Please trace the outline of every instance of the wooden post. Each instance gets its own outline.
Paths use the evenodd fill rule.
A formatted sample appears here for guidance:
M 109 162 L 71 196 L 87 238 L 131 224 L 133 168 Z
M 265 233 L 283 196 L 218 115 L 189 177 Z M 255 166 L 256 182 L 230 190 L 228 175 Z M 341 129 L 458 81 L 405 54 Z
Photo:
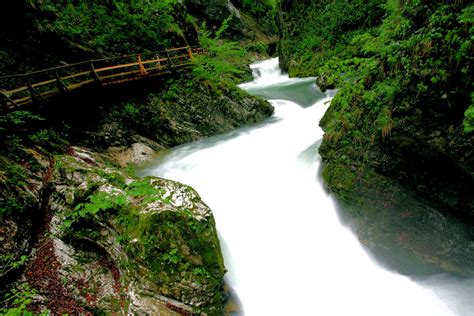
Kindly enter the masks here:
M 9 102 L 13 105 L 11 106 L 16 106 L 16 104 L 7 94 L 4 90 L 0 90 L 1 101 L 4 106 L 7 107 L 8 107 L 8 102 Z
M 146 75 L 148 74 L 143 64 L 142 65 L 141 54 L 138 54 L 138 62 L 141 76 L 142 75 Z
M 158 54 L 155 56 L 158 61 L 157 62 L 157 66 L 159 67 L 158 70 L 161 70 L 162 67 L 160 59 L 160 57 Z
M 166 50 L 167 60 L 167 65 L 170 71 L 172 70 L 170 69 L 174 67 L 174 64 L 171 58 L 168 50 Z
M 193 55 L 191 47 L 188 47 L 187 49 L 189 56 L 190 60 L 193 61 Z
M 94 66 L 92 62 L 90 62 L 91 72 L 91 73 L 94 78 L 96 82 L 100 83 L 101 81 L 101 79 L 97 73 Z
M 33 102 L 36 102 L 40 100 L 45 100 L 45 97 L 39 92 L 34 88 L 30 82 L 29 81 L 27 85 L 28 89 L 29 93 L 30 93 L 30 97 Z
M 55 72 L 56 76 L 56 81 L 59 89 L 63 92 L 69 92 L 69 90 L 67 86 L 64 82 L 65 81 L 62 81 L 57 71 Z

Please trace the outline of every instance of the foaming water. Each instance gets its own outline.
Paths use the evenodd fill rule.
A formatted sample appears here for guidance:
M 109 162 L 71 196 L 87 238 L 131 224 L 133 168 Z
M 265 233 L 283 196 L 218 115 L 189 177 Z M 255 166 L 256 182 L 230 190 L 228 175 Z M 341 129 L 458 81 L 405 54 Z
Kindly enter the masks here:
M 275 107 L 274 117 L 263 124 L 175 148 L 141 172 L 176 180 L 194 186 L 214 212 L 228 272 L 227 280 L 240 298 L 246 315 L 416 315 L 469 315 L 470 309 L 465 300 L 460 306 L 446 303 L 448 297 L 452 291 L 441 285 L 447 282 L 431 279 L 422 285 L 400 275 L 386 270 L 373 261 L 352 233 L 339 222 L 334 201 L 326 192 L 317 174 L 321 162 L 316 150 L 324 134 L 317 124 L 329 105 L 331 95 L 321 93 L 312 106 L 303 107 L 291 101 L 292 97 L 270 101 Z M 254 82 L 241 85 L 242 88 L 255 91 L 277 86 L 293 87 L 312 86 L 314 80 L 290 79 L 279 71 L 277 58 L 252 65 L 256 78 Z

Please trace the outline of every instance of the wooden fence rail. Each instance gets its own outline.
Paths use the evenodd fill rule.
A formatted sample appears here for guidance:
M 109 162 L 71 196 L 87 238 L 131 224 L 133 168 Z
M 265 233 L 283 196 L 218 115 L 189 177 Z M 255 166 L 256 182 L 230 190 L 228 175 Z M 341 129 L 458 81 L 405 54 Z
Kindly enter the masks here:
M 4 110 L 9 110 L 57 95 L 69 92 L 85 86 L 96 84 L 102 86 L 121 83 L 148 77 L 159 76 L 177 69 L 191 65 L 193 59 L 193 55 L 202 53 L 202 49 L 194 47 L 187 46 L 156 52 L 129 55 L 86 61 L 23 74 L 0 76 L 0 101 Z

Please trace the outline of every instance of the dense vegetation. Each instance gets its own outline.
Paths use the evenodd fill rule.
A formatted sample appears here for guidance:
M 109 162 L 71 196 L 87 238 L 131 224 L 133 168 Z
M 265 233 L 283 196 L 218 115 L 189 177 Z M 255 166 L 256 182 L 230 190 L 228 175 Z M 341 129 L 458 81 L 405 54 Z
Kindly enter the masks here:
M 407 151 L 411 146 L 410 158 L 427 162 L 427 156 L 443 156 L 446 163 L 458 165 L 465 177 L 472 177 L 472 109 L 472 64 L 474 47 L 472 41 L 474 6 L 461 2 L 449 4 L 439 1 L 371 1 L 365 4 L 355 1 L 348 4 L 343 1 L 322 2 L 305 6 L 302 2 L 286 2 L 286 9 L 290 12 L 304 11 L 311 19 L 303 21 L 296 19 L 296 15 L 288 14 L 284 22 L 291 26 L 285 29 L 282 51 L 293 58 L 287 65 L 292 75 L 316 75 L 318 84 L 322 89 L 337 86 L 340 90 L 321 124 L 325 130 L 325 141 L 320 151 L 334 157 L 344 157 L 346 164 L 370 164 L 368 157 L 371 148 L 378 147 L 395 161 L 407 159 L 400 156 L 400 151 Z M 386 165 L 379 165 L 381 172 L 395 172 Z M 410 144 L 400 144 L 407 135 L 411 136 Z M 423 152 L 414 153 L 424 147 L 430 147 Z M 405 148 L 394 152 L 393 148 Z M 429 151 L 435 151 L 440 155 L 434 155 Z M 418 161 L 410 162 L 418 167 Z
M 279 47 L 283 64 L 293 76 L 314 76 L 321 90 L 339 88 L 320 124 L 326 133 L 319 151 L 324 161 L 323 177 L 327 185 L 352 212 L 350 216 L 363 241 L 392 240 L 380 247 L 381 252 L 404 253 L 432 262 L 442 260 L 446 252 L 433 250 L 443 242 L 420 246 L 414 240 L 401 244 L 396 237 L 411 231 L 400 219 L 404 215 L 399 213 L 406 206 L 400 197 L 414 192 L 423 202 L 418 215 L 425 229 L 439 225 L 431 214 L 437 210 L 449 218 L 454 217 L 464 223 L 467 237 L 474 222 L 474 201 L 471 190 L 474 185 L 473 84 L 473 56 L 474 6 L 468 2 L 375 0 L 367 1 L 282 1 L 282 39 Z M 459 258 L 465 255 L 464 264 L 465 270 L 472 255 L 451 248 Z
M 166 48 L 184 46 L 188 41 L 185 34 L 189 37 L 189 43 L 196 44 L 195 32 L 188 32 L 188 28 L 194 29 L 194 19 L 186 13 L 184 6 L 175 1 L 151 1 L 145 6 L 138 2 L 99 1 L 99 3 L 90 1 L 19 1 L 14 4 L 13 10 L 2 9 L 2 38 L 7 41 L 8 45 L 2 45 L 0 52 L 2 58 L 0 72 L 15 73 L 33 68 L 45 68 L 45 66 L 56 66 L 60 61 L 69 63 L 95 57 L 112 56 L 148 51 L 156 51 Z M 16 40 L 18 36 L 28 39 L 28 43 Z M 48 58 L 43 60 L 38 56 L 44 56 L 45 52 Z

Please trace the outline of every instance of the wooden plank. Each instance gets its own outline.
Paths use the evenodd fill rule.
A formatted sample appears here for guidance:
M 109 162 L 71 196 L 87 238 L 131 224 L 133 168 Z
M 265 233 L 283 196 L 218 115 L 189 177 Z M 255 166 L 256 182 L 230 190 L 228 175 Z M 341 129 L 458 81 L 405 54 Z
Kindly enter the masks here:
M 31 86 L 34 88 L 44 85 L 51 84 L 49 83 L 53 83 L 57 80 L 55 79 L 50 79 L 52 80 L 48 80 L 33 84 Z
M 166 74 L 171 74 L 172 72 L 168 70 L 165 70 L 165 71 L 153 73 L 146 76 L 147 77 L 139 76 L 134 76 L 132 77 L 115 80 L 104 82 L 104 85 L 112 85 L 121 83 L 126 82 L 135 81 L 140 79 L 153 77 Z
M 160 58 L 158 59 L 150 60 L 142 61 L 142 64 L 156 63 L 160 63 L 160 62 L 168 60 L 165 58 Z
M 167 67 L 164 65 L 160 65 L 153 67 L 149 67 L 146 69 L 150 72 L 151 71 L 153 72 L 155 70 L 159 70 L 164 69 Z
M 22 86 L 22 87 L 15 89 L 4 92 L 10 95 L 13 94 L 26 90 L 28 90 L 28 87 L 26 86 Z
M 133 70 L 131 71 L 113 74 L 100 77 L 103 79 L 108 79 L 116 77 L 121 77 L 133 74 L 135 74 L 137 75 L 141 73 L 137 70 Z M 166 66 L 165 65 L 161 65 L 159 66 L 147 68 L 147 72 L 151 75 L 150 71 L 151 72 L 155 70 L 161 70 L 166 68 Z M 175 68 L 177 68 L 192 65 L 192 63 L 186 63 L 184 64 L 174 65 Z
M 189 56 L 190 55 L 184 54 L 186 55 L 171 56 L 170 59 L 190 59 Z
M 173 65 L 173 60 L 169 57 L 171 57 L 168 51 L 166 51 L 167 58 L 169 62 L 168 65 L 170 67 L 174 66 Z
M 29 96 L 25 97 L 18 99 L 13 100 L 15 104 L 18 104 L 26 100 L 31 100 L 31 98 L 32 97 Z
M 179 50 L 186 49 L 191 46 L 184 46 L 186 47 L 175 48 L 164 50 L 167 51 L 175 51 Z
M 140 64 L 139 62 L 136 62 L 132 63 L 124 64 L 120 65 L 112 66 L 96 69 L 96 72 L 100 72 L 118 69 L 123 68 L 139 66 Z M 170 56 L 170 58 L 161 59 L 155 60 L 143 61 L 142 64 L 149 63 L 151 63 L 159 61 L 165 61 L 169 59 L 177 59 L 185 57 L 188 59 L 188 55 L 182 55 L 178 56 Z
M 189 53 L 189 57 L 192 61 L 193 57 L 192 49 L 188 47 L 187 49 L 188 55 Z
M 106 67 L 101 68 L 97 69 L 96 68 L 96 72 L 100 72 L 117 69 L 129 67 L 134 67 L 139 65 L 138 61 L 133 63 L 131 63 L 119 65 Z
M 68 88 L 71 90 L 73 90 L 81 87 L 88 84 L 96 82 L 96 80 L 94 79 L 90 79 L 76 84 L 68 85 Z
M 54 88 L 53 90 L 49 90 L 44 92 L 41 94 L 43 98 L 47 98 L 52 96 L 55 95 L 63 93 L 63 91 L 59 88 Z
M 134 74 L 139 75 L 140 73 L 140 71 L 138 70 L 134 70 L 126 72 L 125 72 L 104 76 L 100 77 L 103 79 L 107 79 L 115 77 L 119 77 L 127 75 Z

